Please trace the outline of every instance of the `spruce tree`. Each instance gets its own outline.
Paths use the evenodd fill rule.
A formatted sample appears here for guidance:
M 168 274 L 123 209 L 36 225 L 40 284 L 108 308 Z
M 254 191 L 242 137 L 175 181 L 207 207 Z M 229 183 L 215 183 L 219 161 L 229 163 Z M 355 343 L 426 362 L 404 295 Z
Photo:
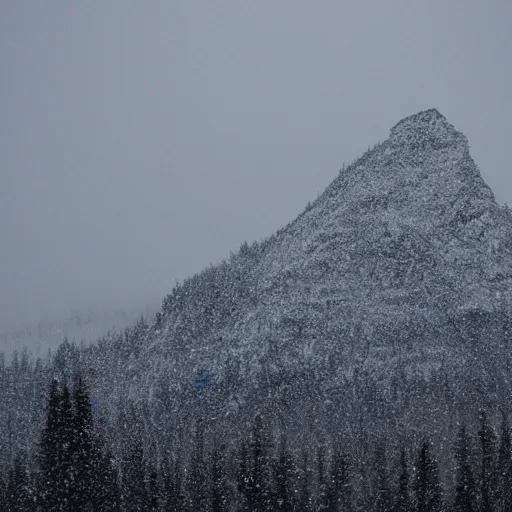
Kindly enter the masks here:
M 65 384 L 61 393 L 57 380 L 53 380 L 50 387 L 46 421 L 41 438 L 39 450 L 39 470 L 38 495 L 41 506 L 46 510 L 64 510 L 70 507 L 70 491 L 72 480 L 72 411 L 69 390 Z
M 417 462 L 414 486 L 416 499 L 416 508 L 417 512 L 442 512 L 442 494 L 438 471 L 437 463 L 432 455 L 429 441 L 424 441 L 420 449 Z
M 489 425 L 485 411 L 482 411 L 480 415 L 480 429 L 478 433 L 480 441 L 481 455 L 480 490 L 480 512 L 494 512 L 494 501 L 496 489 L 495 482 L 495 447 L 496 439 L 492 427 Z
M 309 460 L 308 453 L 305 448 L 302 453 L 302 461 L 300 473 L 300 480 L 298 504 L 297 510 L 305 512 L 311 512 L 312 508 L 311 484 L 312 478 L 312 471 L 309 465 Z
M 249 459 L 249 450 L 248 443 L 242 442 L 239 452 L 237 463 L 238 466 L 237 471 L 237 486 L 240 502 L 240 512 L 249 512 L 251 509 L 251 497 L 252 491 L 251 487 L 252 481 L 252 466 Z
M 248 491 L 250 511 L 269 510 L 272 500 L 271 475 L 270 450 L 270 438 L 268 430 L 263 420 L 262 416 L 258 415 L 255 419 L 253 434 L 250 449 L 250 456 L 249 458 L 251 466 Z
M 71 442 L 73 483 L 71 497 L 71 508 L 77 511 L 98 509 L 101 503 L 95 496 L 100 492 L 101 483 L 98 479 L 101 470 L 99 449 L 97 441 L 94 436 L 92 411 L 89 394 L 81 378 L 78 377 L 73 391 L 74 413 L 71 424 Z
M 320 444 L 317 449 L 316 465 L 317 479 L 317 490 L 315 504 L 315 510 L 322 511 L 326 509 L 327 503 L 326 489 L 327 487 L 326 456 L 326 449 L 324 444 Z
M 18 512 L 31 511 L 33 508 L 33 495 L 28 475 L 28 470 L 25 458 L 17 455 L 12 468 L 9 471 L 7 482 L 5 500 L 5 509 L 11 511 L 20 511 Z
M 98 473 L 95 479 L 98 486 L 97 491 L 94 493 L 95 501 L 98 505 L 97 510 L 113 511 L 114 512 L 121 510 L 119 479 L 118 472 L 114 465 L 112 453 L 107 449 L 105 452 L 100 454 L 99 467 Z
M 142 440 L 142 426 L 135 410 L 133 406 L 121 411 L 119 419 L 119 423 L 121 428 L 121 460 L 120 469 L 121 475 L 120 492 L 121 509 L 131 511 L 145 510 L 149 501 L 146 485 L 146 473 L 144 452 Z
M 408 470 L 406 454 L 404 449 L 402 449 L 400 459 L 400 472 L 398 486 L 398 490 L 395 502 L 394 512 L 409 512 L 412 508 L 412 504 L 410 496 L 409 470 Z
M 501 429 L 500 444 L 498 460 L 498 493 L 496 507 L 499 512 L 507 512 L 512 510 L 512 447 L 510 429 L 506 416 L 503 414 Z
M 294 472 L 292 456 L 288 450 L 286 441 L 286 437 L 282 434 L 278 457 L 274 469 L 274 480 L 275 484 L 273 509 L 277 511 L 290 512 L 294 509 L 292 486 L 293 471 Z
M 58 381 L 53 380 L 50 387 L 46 422 L 42 433 L 38 459 L 39 463 L 38 500 L 44 510 L 72 510 L 77 511 L 100 510 L 104 501 L 98 497 L 102 494 L 103 478 L 99 442 L 94 434 L 92 414 L 89 396 L 85 386 L 80 377 L 75 384 L 72 396 L 65 382 L 60 391 Z
M 335 449 L 330 470 L 328 474 L 326 489 L 326 512 L 349 512 L 351 509 L 351 494 L 349 468 L 346 459 L 341 453 L 339 449 Z
M 207 510 L 209 501 L 208 498 L 209 493 L 207 487 L 208 479 L 204 445 L 204 428 L 202 420 L 200 418 L 196 423 L 193 452 L 189 465 L 187 484 L 187 493 L 190 508 L 195 511 L 200 512 Z
M 168 454 L 164 460 L 162 469 L 163 473 L 164 501 L 165 505 L 165 510 L 187 510 L 186 501 L 183 490 L 183 479 L 182 475 L 183 469 L 181 459 L 178 455 L 173 462 Z
M 159 509 L 160 499 L 160 492 L 158 478 L 158 471 L 156 466 L 150 465 L 148 472 L 148 502 L 147 506 L 148 510 L 155 511 Z
M 216 444 L 213 449 L 211 456 L 211 470 L 212 474 L 211 481 L 212 486 L 211 491 L 211 512 L 227 512 L 229 504 L 229 493 L 225 462 L 226 446 L 219 446 Z
M 460 428 L 454 448 L 456 464 L 455 470 L 456 474 L 455 499 L 454 504 L 454 512 L 476 512 L 476 507 L 477 495 L 475 482 L 471 467 L 471 449 L 469 440 L 464 426 Z
M 138 512 L 136 511 L 146 510 L 149 499 L 146 488 L 144 456 L 141 436 L 136 436 L 127 448 L 122 462 L 122 473 L 121 500 L 122 510 Z
M 375 448 L 374 461 L 374 474 L 375 482 L 373 486 L 374 490 L 374 500 L 373 498 L 375 512 L 390 512 L 392 505 L 392 496 L 388 473 L 387 464 L 386 450 L 384 442 L 379 442 Z

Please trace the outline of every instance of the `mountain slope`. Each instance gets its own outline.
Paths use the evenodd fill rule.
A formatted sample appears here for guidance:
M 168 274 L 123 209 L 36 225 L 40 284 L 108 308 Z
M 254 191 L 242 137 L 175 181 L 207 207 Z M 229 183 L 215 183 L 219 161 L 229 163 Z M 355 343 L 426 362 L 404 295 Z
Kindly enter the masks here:
M 470 156 L 468 141 L 434 108 L 406 118 L 393 127 L 388 138 L 345 169 L 297 219 L 260 244 L 243 245 L 238 254 L 182 283 L 166 298 L 154 324 L 137 331 L 131 350 L 115 348 L 110 341 L 90 350 L 99 397 L 103 395 L 105 408 L 115 399 L 130 399 L 149 409 L 149 431 L 165 416 L 166 425 L 177 426 L 200 410 L 214 422 L 232 423 L 264 409 L 288 428 L 329 430 L 331 424 L 344 425 L 344 436 L 379 435 L 385 428 L 413 436 L 448 414 L 453 422 L 474 416 L 479 406 L 504 405 L 510 393 L 509 333 L 512 273 L 512 217 L 508 208 L 498 206 Z M 206 390 L 196 384 L 201 371 L 211 376 Z

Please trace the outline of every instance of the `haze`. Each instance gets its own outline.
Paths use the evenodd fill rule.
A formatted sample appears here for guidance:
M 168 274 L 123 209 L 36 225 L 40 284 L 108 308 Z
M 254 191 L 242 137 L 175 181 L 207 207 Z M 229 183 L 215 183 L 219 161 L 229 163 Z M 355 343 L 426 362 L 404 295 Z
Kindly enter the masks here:
M 161 299 L 180 280 L 229 255 L 243 241 L 263 238 L 296 216 L 336 175 L 342 164 L 359 156 L 368 146 L 386 138 L 390 127 L 403 117 L 434 106 L 468 136 L 476 162 L 499 202 L 512 204 L 510 163 L 512 66 L 511 49 L 512 4 L 508 1 L 329 1 L 189 2 L 121 0 L 20 2 L 13 0 L 0 3 L 0 330 L 86 307 L 121 308 Z

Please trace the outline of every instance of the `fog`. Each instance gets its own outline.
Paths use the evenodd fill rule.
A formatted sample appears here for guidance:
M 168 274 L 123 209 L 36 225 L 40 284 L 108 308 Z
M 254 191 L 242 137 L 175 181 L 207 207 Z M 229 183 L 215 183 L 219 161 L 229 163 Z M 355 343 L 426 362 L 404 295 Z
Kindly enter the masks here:
M 511 41 L 512 5 L 508 0 L 480 1 L 290 1 L 228 2 L 111 0 L 23 2 L 7 0 L 0 3 L 0 332 L 42 318 L 85 308 L 118 308 L 142 305 L 164 297 L 176 282 L 229 255 L 243 242 L 263 238 L 293 218 L 333 180 L 344 161 L 349 163 L 371 145 L 386 138 L 390 127 L 406 116 L 434 106 L 469 138 L 473 156 L 500 203 L 512 203 L 512 177 L 509 160 L 512 76 Z

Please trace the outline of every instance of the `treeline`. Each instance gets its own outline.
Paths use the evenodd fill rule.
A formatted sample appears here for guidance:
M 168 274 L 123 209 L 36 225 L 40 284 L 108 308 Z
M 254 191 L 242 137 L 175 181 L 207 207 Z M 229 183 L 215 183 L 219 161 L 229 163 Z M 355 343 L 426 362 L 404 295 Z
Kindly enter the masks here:
M 249 438 L 237 443 L 209 431 L 208 422 L 203 418 L 196 419 L 190 450 L 159 453 L 152 447 L 145 447 L 139 427 L 126 416 L 122 438 L 117 449 L 102 438 L 94 424 L 92 407 L 87 387 L 78 376 L 72 384 L 53 380 L 50 385 L 44 426 L 40 435 L 37 454 L 32 457 L 20 453 L 5 473 L 0 488 L 0 509 L 10 511 L 185 511 L 189 512 L 256 511 L 352 512 L 361 511 L 390 512 L 508 512 L 512 510 L 512 448 L 510 428 L 504 417 L 499 433 L 492 427 L 485 413 L 481 414 L 479 431 L 471 435 L 463 425 L 453 443 L 453 471 L 440 471 L 434 447 L 425 439 L 411 454 L 404 448 L 398 453 L 390 453 L 384 441 L 376 443 L 369 461 L 356 461 L 337 443 L 313 443 L 300 449 L 290 447 L 286 432 L 277 434 L 262 416 L 256 415 Z

